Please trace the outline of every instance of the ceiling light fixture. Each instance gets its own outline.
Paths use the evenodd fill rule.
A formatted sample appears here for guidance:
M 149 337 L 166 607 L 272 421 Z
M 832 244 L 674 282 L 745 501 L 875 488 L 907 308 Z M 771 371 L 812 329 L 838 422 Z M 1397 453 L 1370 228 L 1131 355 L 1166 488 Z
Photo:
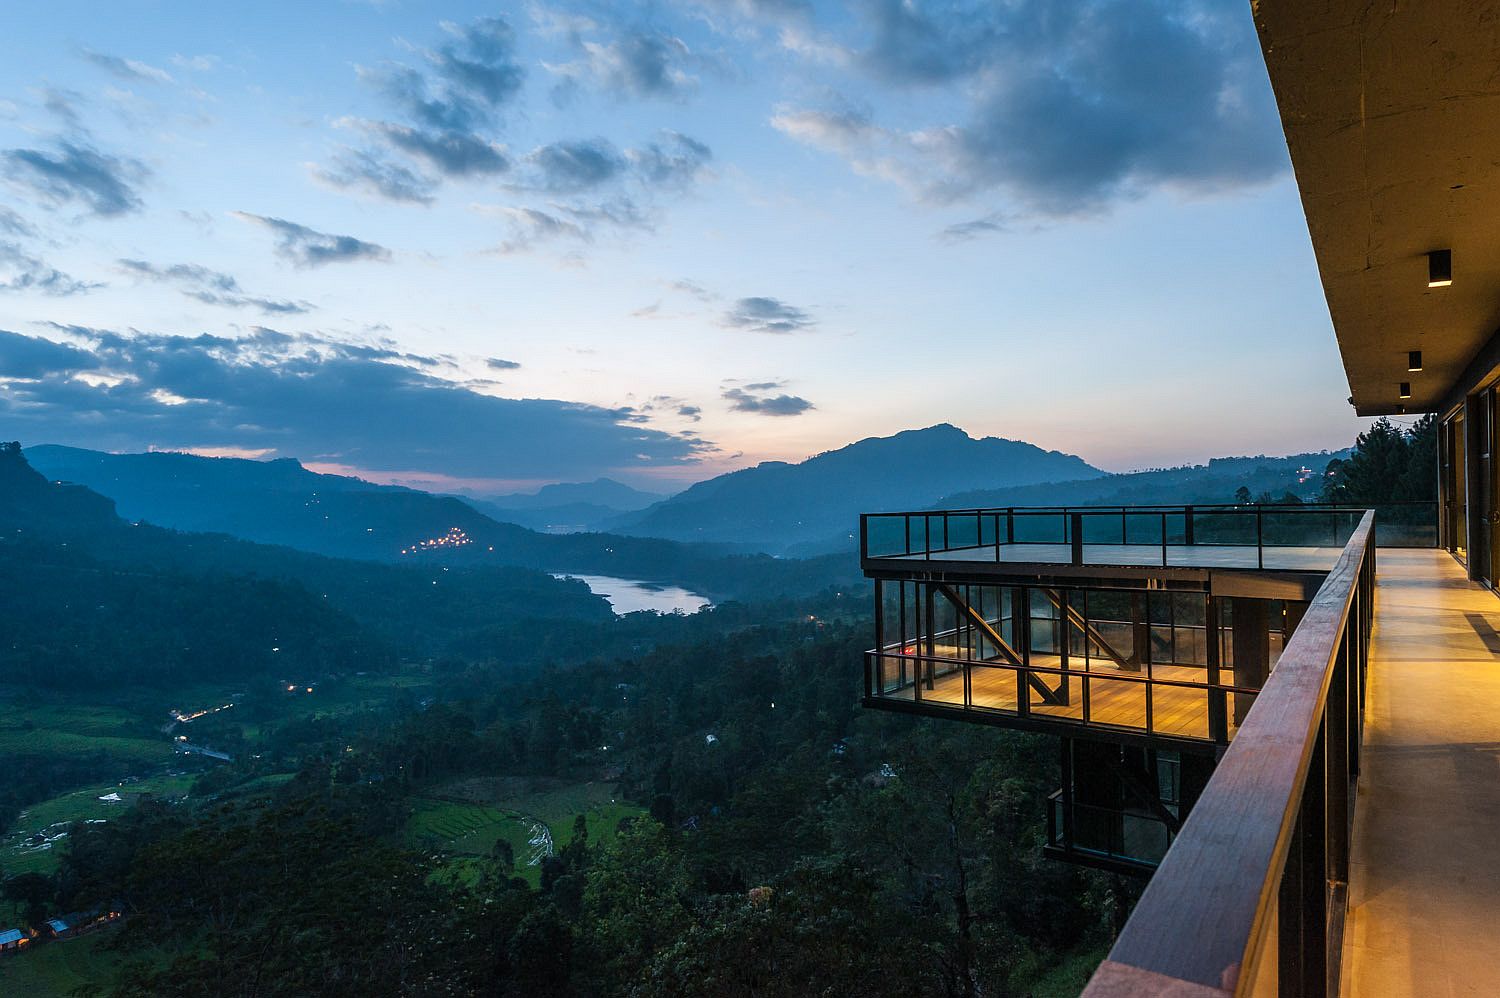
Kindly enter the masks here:
M 1453 283 L 1452 270 L 1452 251 L 1449 249 L 1433 250 L 1427 253 L 1429 275 L 1428 288 L 1445 287 L 1449 286 Z

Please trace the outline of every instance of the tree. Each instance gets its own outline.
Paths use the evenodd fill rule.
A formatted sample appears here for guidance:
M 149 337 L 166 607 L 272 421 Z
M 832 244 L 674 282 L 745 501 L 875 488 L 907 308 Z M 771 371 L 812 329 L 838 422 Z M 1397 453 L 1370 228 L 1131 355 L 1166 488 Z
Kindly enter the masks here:
M 1436 418 L 1428 414 L 1404 431 L 1384 417 L 1358 436 L 1354 450 L 1348 459 L 1335 459 L 1329 463 L 1322 495 L 1324 501 L 1350 505 L 1376 505 L 1415 501 L 1433 501 L 1436 497 Z

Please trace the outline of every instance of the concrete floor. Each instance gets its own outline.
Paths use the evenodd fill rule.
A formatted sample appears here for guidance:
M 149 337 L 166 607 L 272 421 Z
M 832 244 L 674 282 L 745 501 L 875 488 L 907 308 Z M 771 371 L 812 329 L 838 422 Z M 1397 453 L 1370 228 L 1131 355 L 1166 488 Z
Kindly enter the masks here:
M 1358 790 L 1342 993 L 1351 996 L 1500 996 L 1500 632 L 1500 598 L 1466 580 L 1463 570 L 1445 551 L 1384 549 L 1379 553 L 1376 616 L 1371 655 L 1363 763 Z

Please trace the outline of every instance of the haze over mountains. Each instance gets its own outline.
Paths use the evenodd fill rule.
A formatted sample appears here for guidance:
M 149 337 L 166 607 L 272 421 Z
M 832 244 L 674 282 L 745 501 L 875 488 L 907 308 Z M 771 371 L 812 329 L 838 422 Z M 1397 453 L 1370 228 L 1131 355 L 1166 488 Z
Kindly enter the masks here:
M 495 496 L 462 496 L 467 502 L 496 519 L 548 532 L 575 532 L 596 528 L 626 513 L 640 510 L 666 499 L 665 495 L 642 491 L 603 477 L 587 483 L 563 483 L 547 485 L 535 493 L 523 493 Z
M 78 483 L 114 500 L 122 516 L 180 530 L 212 532 L 338 557 L 397 561 L 438 550 L 454 563 L 507 564 L 548 570 L 592 572 L 684 584 L 721 596 L 742 591 L 743 584 L 714 568 L 734 553 L 809 556 L 852 551 L 860 512 L 879 510 L 1019 505 L 1229 502 L 1241 486 L 1256 494 L 1315 496 L 1330 453 L 1212 460 L 1208 465 L 1111 475 L 1076 457 L 1017 441 L 973 437 L 947 424 L 857 442 L 796 464 L 771 462 L 712 478 L 665 500 L 607 479 L 549 486 L 533 494 L 480 498 L 446 496 L 309 471 L 293 459 L 259 461 L 169 453 L 115 454 L 47 445 L 26 448 L 27 458 L 50 479 Z M 466 543 L 440 544 L 455 528 Z

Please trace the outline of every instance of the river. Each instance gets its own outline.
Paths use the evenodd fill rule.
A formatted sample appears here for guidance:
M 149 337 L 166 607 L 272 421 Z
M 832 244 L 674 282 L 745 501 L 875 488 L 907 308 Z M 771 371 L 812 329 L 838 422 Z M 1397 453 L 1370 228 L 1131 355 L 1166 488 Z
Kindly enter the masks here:
M 707 598 L 680 587 L 605 576 L 568 573 L 554 573 L 556 578 L 575 578 L 585 583 L 593 593 L 605 598 L 617 615 L 644 610 L 666 613 L 677 611 L 690 614 L 711 603 Z

